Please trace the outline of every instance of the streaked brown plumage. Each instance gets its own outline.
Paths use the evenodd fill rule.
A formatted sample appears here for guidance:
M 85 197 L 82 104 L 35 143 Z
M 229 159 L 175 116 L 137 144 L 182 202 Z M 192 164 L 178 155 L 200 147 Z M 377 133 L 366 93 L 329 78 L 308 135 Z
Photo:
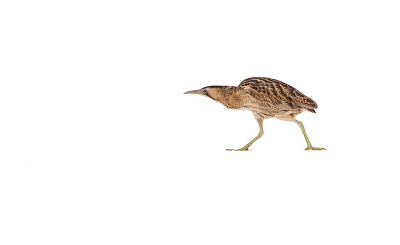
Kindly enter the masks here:
M 315 109 L 319 107 L 316 102 L 288 84 L 274 79 L 262 77 L 253 77 L 244 80 L 237 87 L 233 86 L 211 86 L 205 87 L 199 90 L 189 91 L 184 94 L 199 94 L 210 98 L 222 104 L 229 109 L 237 109 L 248 110 L 252 112 L 260 127 L 260 131 L 259 135 L 245 146 L 239 150 L 248 150 L 248 147 L 263 135 L 263 120 L 274 117 L 281 120 L 296 122 L 300 127 L 306 139 L 308 147 L 305 150 L 325 150 L 324 148 L 312 147 L 305 132 L 304 127 L 301 122 L 294 118 L 305 110 L 316 114 Z

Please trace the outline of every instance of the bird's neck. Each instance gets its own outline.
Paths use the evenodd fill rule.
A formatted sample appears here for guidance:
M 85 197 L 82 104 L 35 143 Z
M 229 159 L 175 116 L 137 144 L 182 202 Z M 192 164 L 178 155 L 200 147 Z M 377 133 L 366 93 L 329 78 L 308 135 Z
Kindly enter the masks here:
M 230 109 L 237 109 L 241 108 L 242 104 L 242 97 L 240 94 L 240 92 L 237 87 L 233 86 L 225 86 L 221 88 L 220 93 L 220 97 L 218 101 L 226 107 Z

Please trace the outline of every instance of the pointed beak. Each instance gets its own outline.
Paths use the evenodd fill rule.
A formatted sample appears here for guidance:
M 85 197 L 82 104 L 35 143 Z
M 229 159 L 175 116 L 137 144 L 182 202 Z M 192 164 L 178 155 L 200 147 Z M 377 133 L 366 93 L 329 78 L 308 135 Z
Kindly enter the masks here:
M 193 91 L 188 91 L 183 94 L 196 94 L 201 95 L 201 93 L 202 95 L 201 90 L 191 90 Z

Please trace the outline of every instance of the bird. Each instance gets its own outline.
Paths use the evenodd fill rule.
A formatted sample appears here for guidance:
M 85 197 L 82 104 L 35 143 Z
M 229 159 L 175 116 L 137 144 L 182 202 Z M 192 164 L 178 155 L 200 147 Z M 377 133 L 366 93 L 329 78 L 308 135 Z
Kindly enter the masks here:
M 315 113 L 318 106 L 316 102 L 288 84 L 275 79 L 264 77 L 252 77 L 244 80 L 237 86 L 207 86 L 197 90 L 186 91 L 184 94 L 194 94 L 204 96 L 222 104 L 229 109 L 247 110 L 252 112 L 255 119 L 259 126 L 259 132 L 257 136 L 244 146 L 238 149 L 225 149 L 229 151 L 248 151 L 250 146 L 256 141 L 264 135 L 263 126 L 264 119 L 276 118 L 285 121 L 294 122 L 300 127 L 307 144 L 306 151 L 312 150 L 319 151 L 327 150 L 325 148 L 317 147 L 313 147 L 306 133 L 303 123 L 295 118 L 304 111 Z

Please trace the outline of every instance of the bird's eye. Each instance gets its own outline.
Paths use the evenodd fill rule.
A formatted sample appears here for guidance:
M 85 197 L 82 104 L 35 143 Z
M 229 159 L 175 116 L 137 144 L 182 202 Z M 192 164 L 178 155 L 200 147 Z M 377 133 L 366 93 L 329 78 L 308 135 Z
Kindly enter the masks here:
M 207 90 L 205 89 L 202 91 L 206 94 L 207 94 Z

